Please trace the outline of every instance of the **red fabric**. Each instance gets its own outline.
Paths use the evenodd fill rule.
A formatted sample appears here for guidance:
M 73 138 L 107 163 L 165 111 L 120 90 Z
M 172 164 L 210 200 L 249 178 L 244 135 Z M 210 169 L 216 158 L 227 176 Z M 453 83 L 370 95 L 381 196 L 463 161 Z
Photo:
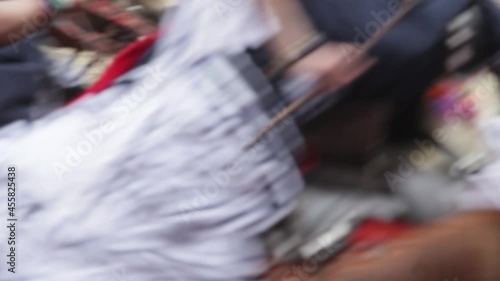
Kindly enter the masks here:
M 349 245 L 355 245 L 360 243 L 367 244 L 375 244 L 396 238 L 401 235 L 411 230 L 416 228 L 416 226 L 411 224 L 399 222 L 387 222 L 376 220 L 367 220 L 362 223 L 350 234 L 349 239 Z
M 145 52 L 152 46 L 159 36 L 161 32 L 157 32 L 146 37 L 135 41 L 129 45 L 118 54 L 97 81 L 85 91 L 73 100 L 69 102 L 70 104 L 84 97 L 97 94 L 112 85 L 113 81 L 134 67 Z

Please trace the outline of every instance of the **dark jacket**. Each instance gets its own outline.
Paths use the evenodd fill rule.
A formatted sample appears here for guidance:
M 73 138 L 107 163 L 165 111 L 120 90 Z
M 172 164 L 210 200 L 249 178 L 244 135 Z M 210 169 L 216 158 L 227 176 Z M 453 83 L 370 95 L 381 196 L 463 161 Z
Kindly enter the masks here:
M 0 47 L 0 127 L 17 120 L 22 119 L 30 119 L 38 117 L 43 109 L 44 105 L 49 103 L 49 100 L 57 96 L 57 92 L 59 88 L 49 75 L 48 62 L 41 52 L 32 45 L 28 40 L 14 46 L 9 45 Z
M 350 97 L 386 97 L 397 102 L 406 102 L 419 94 L 439 75 L 443 72 L 443 63 L 445 56 L 442 43 L 446 35 L 447 24 L 462 11 L 474 2 L 478 2 L 484 11 L 485 17 L 485 36 L 488 55 L 499 49 L 500 43 L 500 11 L 490 0 L 423 0 L 419 6 L 391 31 L 384 38 L 373 50 L 372 55 L 380 59 L 377 65 L 352 86 Z M 303 4 L 317 27 L 334 40 L 360 44 L 391 17 L 401 0 L 303 0 Z

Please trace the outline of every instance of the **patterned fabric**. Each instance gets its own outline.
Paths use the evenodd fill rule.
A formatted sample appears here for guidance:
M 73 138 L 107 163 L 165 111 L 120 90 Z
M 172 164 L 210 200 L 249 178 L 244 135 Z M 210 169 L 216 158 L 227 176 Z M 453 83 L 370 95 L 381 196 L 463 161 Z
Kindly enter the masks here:
M 15 165 L 19 173 L 18 209 L 20 244 L 18 255 L 23 268 L 15 277 L 2 275 L 1 280 L 109 280 L 116 270 L 123 268 L 138 280 L 242 280 L 257 273 L 266 255 L 257 237 L 291 211 L 295 197 L 302 187 L 302 179 L 279 132 L 272 134 L 254 150 L 241 155 L 241 149 L 269 120 L 255 93 L 241 77 L 231 60 L 213 57 L 172 79 L 152 79 L 131 83 L 125 79 L 99 96 L 88 98 L 34 123 L 17 123 L 2 130 L 0 140 L 1 166 Z M 281 127 L 295 126 L 290 121 Z M 2 209 L 1 217 L 6 218 L 6 210 Z
M 7 171 L 7 166 L 14 165 L 18 171 L 17 208 L 19 246 L 17 252 L 19 269 L 17 274 L 0 274 L 0 281 L 28 281 L 191 280 L 251 280 L 262 271 L 268 255 L 258 236 L 291 212 L 304 183 L 290 151 L 300 146 L 301 138 L 292 120 L 287 120 L 254 149 L 242 154 L 242 149 L 267 123 L 274 106 L 264 101 L 273 91 L 260 72 L 246 55 L 237 55 L 249 44 L 260 44 L 272 33 L 266 29 L 255 29 L 248 21 L 256 10 L 249 9 L 254 1 L 241 1 L 240 8 L 226 14 L 235 21 L 246 20 L 246 27 L 251 27 L 253 36 L 231 40 L 234 48 L 224 49 L 221 42 L 205 49 L 199 47 L 200 39 L 211 32 L 211 11 L 200 9 L 207 1 L 188 1 L 182 13 L 191 20 L 190 24 L 176 24 L 157 46 L 151 61 L 129 72 L 99 95 L 88 97 L 32 123 L 20 121 L 0 130 L 0 169 Z M 226 36 L 240 30 L 218 30 Z M 7 172 L 0 174 L 0 182 L 6 183 Z M 0 217 L 5 221 L 7 209 L 1 208 Z M 0 240 L 5 241 L 6 229 L 1 228 Z M 7 244 L 0 242 L 0 252 L 5 253 Z M 6 200 L 4 191 L 0 196 L 2 203 Z M 214 27 L 225 27 L 215 22 Z

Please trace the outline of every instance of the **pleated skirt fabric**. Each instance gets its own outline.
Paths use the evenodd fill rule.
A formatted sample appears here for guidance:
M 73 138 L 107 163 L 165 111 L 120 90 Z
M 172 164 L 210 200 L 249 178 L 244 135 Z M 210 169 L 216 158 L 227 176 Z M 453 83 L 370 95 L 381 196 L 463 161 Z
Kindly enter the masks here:
M 20 271 L 14 275 L 0 275 L 0 281 L 42 281 L 177 280 L 251 280 L 263 270 L 267 254 L 258 237 L 292 211 L 303 183 L 292 153 L 301 147 L 302 139 L 294 121 L 288 118 L 251 151 L 243 153 L 242 149 L 284 104 L 248 56 L 241 54 L 236 56 L 211 56 L 189 67 L 173 70 L 155 59 L 121 78 L 115 85 L 101 93 L 59 110 L 35 122 L 18 122 L 0 130 L 0 182 L 7 183 L 7 167 L 16 166 L 17 178 L 18 257 Z M 4 221 L 8 215 L 6 208 L 1 208 L 0 217 Z M 0 243 L 0 252 L 5 253 L 7 244 Z M 2 191 L 1 200 L 5 202 L 6 193 Z M 8 233 L 1 231 L 1 241 Z

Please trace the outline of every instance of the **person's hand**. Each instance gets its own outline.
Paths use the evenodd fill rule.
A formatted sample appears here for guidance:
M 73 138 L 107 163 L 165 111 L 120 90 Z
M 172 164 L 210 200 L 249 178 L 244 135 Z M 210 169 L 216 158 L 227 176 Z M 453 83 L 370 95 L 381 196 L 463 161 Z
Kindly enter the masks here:
M 354 249 L 327 267 L 318 275 L 313 278 L 314 281 L 403 281 L 487 281 L 500 280 L 500 212 L 491 212 L 489 213 L 474 213 L 462 215 L 438 222 L 434 224 L 412 232 L 394 241 L 367 249 Z
M 355 45 L 348 44 L 327 43 L 302 59 L 289 69 L 289 73 L 293 75 L 299 75 L 303 74 L 310 75 L 320 80 L 320 82 L 328 88 L 333 88 L 346 86 L 352 82 L 366 71 L 373 66 L 376 61 L 375 59 L 359 55 L 359 50 Z

